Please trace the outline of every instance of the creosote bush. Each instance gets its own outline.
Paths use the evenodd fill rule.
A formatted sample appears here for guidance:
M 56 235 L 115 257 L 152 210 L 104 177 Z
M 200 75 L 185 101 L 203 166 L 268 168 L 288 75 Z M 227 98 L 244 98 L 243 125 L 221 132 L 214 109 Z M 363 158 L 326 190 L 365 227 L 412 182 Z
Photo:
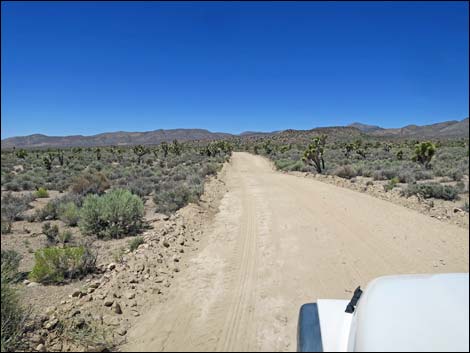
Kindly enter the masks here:
M 143 227 L 144 206 L 141 199 L 127 190 L 121 189 L 114 189 L 102 196 L 90 195 L 85 198 L 80 214 L 80 220 L 79 225 L 84 235 L 94 235 L 102 239 L 113 239 L 136 235 L 142 231 Z
M 144 243 L 144 241 L 143 237 L 139 236 L 136 237 L 129 241 L 129 247 L 130 251 L 135 251 L 140 245 Z
M 47 284 L 61 283 L 66 279 L 74 279 L 94 271 L 96 262 L 96 255 L 92 253 L 88 246 L 83 245 L 75 247 L 51 247 L 38 250 L 35 254 L 35 264 L 33 269 L 30 273 L 29 278 L 34 281 Z
M 61 220 L 69 226 L 75 226 L 78 224 L 80 211 L 79 210 L 79 209 L 75 203 L 71 201 L 69 201 L 59 206 L 59 216 L 60 220 Z
M 49 197 L 49 194 L 46 188 L 40 187 L 35 193 L 34 195 L 38 198 L 45 198 Z

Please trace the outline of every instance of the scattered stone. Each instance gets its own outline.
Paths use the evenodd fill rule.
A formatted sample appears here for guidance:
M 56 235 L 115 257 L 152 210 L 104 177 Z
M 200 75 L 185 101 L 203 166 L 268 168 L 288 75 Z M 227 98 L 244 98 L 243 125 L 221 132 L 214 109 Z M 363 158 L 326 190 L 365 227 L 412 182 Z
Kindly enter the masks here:
M 47 322 L 46 323 L 44 326 L 45 329 L 50 330 L 54 329 L 57 324 L 58 324 L 59 320 L 56 318 L 52 320 Z
M 114 302 L 114 304 L 112 306 L 113 311 L 117 314 L 122 314 L 122 310 L 120 304 L 116 302 Z
M 85 323 L 85 319 L 83 318 L 78 318 L 78 319 L 75 323 L 75 327 L 79 329 L 84 327 Z
M 82 294 L 80 290 L 75 290 L 71 295 L 71 297 L 80 297 L 81 295 Z
M 134 299 L 135 297 L 135 293 L 131 292 L 130 292 L 126 294 L 126 298 L 129 299 Z
M 38 345 L 35 349 L 36 351 L 41 352 L 45 352 L 46 350 L 45 345 L 41 343 L 41 344 Z
M 114 301 L 112 300 L 107 300 L 104 302 L 104 306 L 109 307 L 111 307 L 114 303 Z
M 87 293 L 90 294 L 94 292 L 96 290 L 93 288 L 88 288 Z
M 123 328 L 121 328 L 116 331 L 118 335 L 123 336 L 127 334 L 127 330 Z
M 103 322 L 104 321 L 106 325 L 111 326 L 118 326 L 120 325 L 120 321 L 119 317 L 115 316 L 108 316 L 104 318 L 103 317 Z
M 51 315 L 57 311 L 57 307 L 53 306 L 54 307 L 48 307 L 45 312 L 47 316 L 48 315 Z
M 110 263 L 107 267 L 108 270 L 111 271 L 115 269 L 116 268 L 116 264 L 114 263 Z
M 43 337 L 38 334 L 35 334 L 29 338 L 29 341 L 35 344 L 43 344 L 45 342 Z
M 36 282 L 31 282 L 26 286 L 30 287 L 34 287 L 41 286 L 41 284 Z
M 23 282 L 23 284 L 28 285 L 30 283 L 32 283 L 28 280 L 26 278 Z
M 138 311 L 133 310 L 132 312 L 133 316 L 137 317 L 141 315 L 140 314 Z
M 96 281 L 88 286 L 91 288 L 96 289 L 100 286 L 100 282 L 98 281 Z
M 137 306 L 137 302 L 135 301 L 134 301 L 130 303 L 130 307 L 136 307 Z
M 80 309 L 73 309 L 70 313 L 70 315 L 68 316 L 73 317 L 81 313 Z

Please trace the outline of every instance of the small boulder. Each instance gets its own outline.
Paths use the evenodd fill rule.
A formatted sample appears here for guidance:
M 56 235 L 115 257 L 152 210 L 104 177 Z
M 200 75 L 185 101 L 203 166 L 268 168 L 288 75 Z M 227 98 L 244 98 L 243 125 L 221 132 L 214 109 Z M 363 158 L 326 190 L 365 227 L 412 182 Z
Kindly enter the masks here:
M 40 344 L 37 346 L 36 346 L 35 350 L 39 352 L 46 352 L 46 348 L 44 344 L 40 343 L 42 344 Z
M 116 302 L 114 302 L 114 304 L 112 306 L 112 310 L 117 314 L 122 314 L 122 310 L 120 304 Z
M 55 328 L 59 321 L 56 317 L 55 319 L 49 321 L 45 323 L 43 327 L 48 330 L 53 330 Z

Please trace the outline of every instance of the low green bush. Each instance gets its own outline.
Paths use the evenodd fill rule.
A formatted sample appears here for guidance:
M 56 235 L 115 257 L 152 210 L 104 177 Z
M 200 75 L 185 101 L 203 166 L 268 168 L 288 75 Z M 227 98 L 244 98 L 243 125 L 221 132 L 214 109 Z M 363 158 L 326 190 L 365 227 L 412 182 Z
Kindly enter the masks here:
M 49 197 L 49 193 L 48 193 L 47 189 L 46 189 L 42 187 L 41 187 L 35 192 L 35 196 L 38 198 L 45 198 Z
M 51 247 L 38 250 L 35 254 L 35 265 L 30 273 L 29 278 L 34 281 L 47 284 L 56 283 L 60 283 L 67 279 L 73 279 L 94 271 L 96 263 L 96 255 L 92 253 L 88 247 L 84 246 L 68 247 L 63 248 L 55 247 Z
M 80 214 L 80 220 L 79 225 L 84 235 L 95 235 L 99 238 L 109 239 L 114 238 L 121 238 L 127 236 L 139 234 L 143 227 L 144 206 L 141 199 L 127 190 L 121 189 L 115 189 L 102 196 L 90 195 L 85 198 Z
M 433 198 L 447 200 L 455 200 L 459 198 L 459 193 L 458 189 L 450 185 L 444 185 L 436 183 L 426 183 L 424 184 L 413 184 L 409 185 L 404 191 L 403 189 L 403 194 L 408 197 L 414 195 L 418 195 L 424 198 Z
M 60 205 L 59 208 L 58 212 L 60 220 L 61 220 L 69 226 L 76 226 L 78 223 L 80 217 L 80 213 L 79 209 L 75 203 L 70 201 Z
M 395 188 L 395 187 L 400 181 L 398 177 L 395 177 L 389 180 L 389 181 L 384 187 L 385 192 L 391 191 L 391 190 Z
M 144 243 L 144 241 L 143 237 L 139 236 L 138 236 L 134 238 L 129 242 L 129 247 L 130 251 L 133 251 L 137 249 L 140 245 Z

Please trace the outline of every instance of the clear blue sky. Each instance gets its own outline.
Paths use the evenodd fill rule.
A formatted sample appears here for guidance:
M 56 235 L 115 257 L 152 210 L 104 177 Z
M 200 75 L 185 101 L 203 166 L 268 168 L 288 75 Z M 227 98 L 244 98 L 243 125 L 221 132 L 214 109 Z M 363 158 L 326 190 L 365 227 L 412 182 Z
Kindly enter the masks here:
M 468 116 L 469 74 L 469 7 L 467 2 L 357 2 L 299 2 L 245 3 L 236 2 L 196 3 L 114 2 L 2 2 L 1 92 L 2 138 L 37 133 L 52 135 L 89 134 L 112 131 L 144 131 L 162 128 L 197 128 L 236 133 L 248 130 L 306 129 L 321 126 L 350 124 L 353 120 L 393 128 L 411 123 L 423 124 L 452 119 L 462 119 Z

